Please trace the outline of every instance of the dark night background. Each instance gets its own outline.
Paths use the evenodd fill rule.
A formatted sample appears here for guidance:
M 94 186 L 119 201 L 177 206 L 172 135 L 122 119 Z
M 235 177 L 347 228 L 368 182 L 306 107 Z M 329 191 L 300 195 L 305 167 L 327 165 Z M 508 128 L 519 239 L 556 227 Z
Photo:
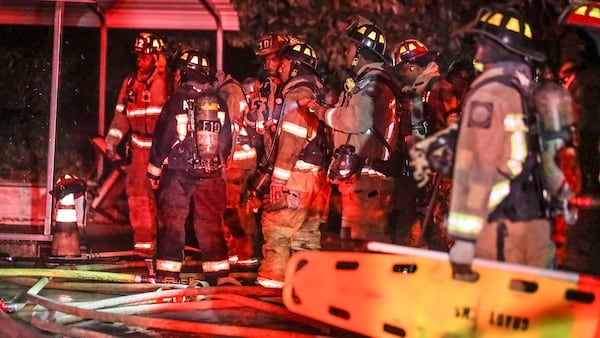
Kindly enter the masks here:
M 44 183 L 47 163 L 47 144 L 49 120 L 53 29 L 48 26 L 0 26 L 0 33 L 3 37 L 0 43 L 0 76 L 3 80 L 0 84 L 0 123 L 5 131 L 0 134 L 0 154 L 4 160 L 0 164 L 0 179 L 38 183 Z M 60 86 L 58 102 L 55 168 L 57 175 L 69 172 L 85 178 L 93 172 L 94 151 L 88 139 L 98 134 L 99 29 L 65 27 L 63 33 Z M 106 100 L 106 128 L 110 122 L 121 83 L 124 77 L 135 69 L 135 54 L 131 53 L 133 42 L 140 30 L 109 29 L 108 34 Z M 215 32 L 151 30 L 165 40 L 170 54 L 183 45 L 204 50 L 214 64 L 217 53 L 209 48 L 215 44 Z M 250 48 L 234 48 L 224 43 L 223 63 L 225 71 L 240 79 L 250 76 L 258 76 L 262 66 Z

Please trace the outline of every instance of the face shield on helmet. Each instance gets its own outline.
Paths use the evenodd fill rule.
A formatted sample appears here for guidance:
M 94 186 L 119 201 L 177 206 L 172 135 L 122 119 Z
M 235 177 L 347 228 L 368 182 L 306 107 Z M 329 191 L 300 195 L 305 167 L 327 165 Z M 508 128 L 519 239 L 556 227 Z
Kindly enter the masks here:
M 385 56 L 386 46 L 386 39 L 382 30 L 377 26 L 373 24 L 361 24 L 353 23 L 346 28 L 346 36 L 352 41 L 357 44 L 358 49 L 356 54 L 360 54 L 367 59 L 373 61 L 387 61 L 387 57 Z
M 524 20 L 522 16 L 515 11 L 508 9 L 492 9 L 484 8 L 479 12 L 475 26 L 470 31 L 470 33 L 482 36 L 491 39 L 512 53 L 517 54 L 528 60 L 540 61 L 541 62 L 545 61 L 546 57 L 542 52 L 534 48 L 533 34 L 530 24 Z

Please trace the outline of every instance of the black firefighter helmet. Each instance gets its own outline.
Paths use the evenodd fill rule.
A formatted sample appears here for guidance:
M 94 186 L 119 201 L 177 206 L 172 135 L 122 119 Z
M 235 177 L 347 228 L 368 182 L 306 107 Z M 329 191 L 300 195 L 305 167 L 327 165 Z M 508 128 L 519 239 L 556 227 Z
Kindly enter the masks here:
M 479 12 L 475 26 L 468 32 L 488 38 L 496 42 L 509 51 L 519 55 L 528 60 L 543 62 L 547 59 L 544 53 L 536 49 L 532 30 L 530 24 L 525 20 L 521 14 L 511 9 L 501 8 L 482 8 Z

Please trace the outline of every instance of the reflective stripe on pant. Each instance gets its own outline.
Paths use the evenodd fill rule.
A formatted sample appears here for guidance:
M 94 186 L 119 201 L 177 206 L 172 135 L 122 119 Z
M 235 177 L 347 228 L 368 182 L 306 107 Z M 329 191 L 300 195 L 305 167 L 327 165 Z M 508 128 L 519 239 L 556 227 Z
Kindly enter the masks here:
M 537 219 L 525 222 L 513 222 L 506 220 L 502 220 L 506 227 L 504 231 L 503 246 L 504 261 L 508 263 L 520 264 L 546 268 L 552 267 L 555 255 L 555 247 L 551 240 L 550 233 L 550 225 L 547 219 Z M 485 224 L 476 242 L 476 257 L 493 260 L 498 260 L 498 222 Z
M 320 198 L 323 188 L 319 182 L 324 176 L 316 172 L 300 172 L 294 171 L 286 184 L 287 188 L 292 189 L 299 198 L 299 208 L 286 208 L 272 212 L 263 211 L 262 218 L 262 231 L 265 242 L 262 247 L 263 258 L 259 268 L 259 276 L 265 278 L 277 281 L 283 281 L 287 263 L 291 254 L 296 251 L 307 250 L 320 250 L 321 246 L 320 241 L 321 236 L 319 228 L 321 217 L 323 199 Z
M 158 194 L 159 218 L 157 249 L 156 259 L 179 261 L 183 260 L 183 252 L 185 245 L 185 223 L 192 205 L 194 231 L 202 256 L 202 261 L 224 261 L 228 260 L 227 249 L 221 228 L 222 218 L 225 208 L 225 183 L 221 177 L 203 179 L 191 177 L 179 172 L 171 170 L 166 170 L 162 172 Z
M 393 208 L 392 199 L 394 191 L 394 181 L 392 178 L 362 175 L 357 180 L 350 184 L 340 184 L 338 187 L 342 197 L 342 220 L 341 224 L 342 228 L 349 228 L 353 239 L 359 239 L 377 241 L 391 243 L 391 237 L 388 230 L 389 216 Z

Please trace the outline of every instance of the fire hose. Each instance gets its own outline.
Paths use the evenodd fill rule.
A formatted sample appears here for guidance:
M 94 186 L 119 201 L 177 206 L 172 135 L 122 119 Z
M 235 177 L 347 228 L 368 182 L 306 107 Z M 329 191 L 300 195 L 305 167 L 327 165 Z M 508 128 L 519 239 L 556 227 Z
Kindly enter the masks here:
M 146 328 L 163 329 L 167 329 L 172 331 L 243 337 L 264 337 L 283 336 L 294 338 L 323 337 L 313 335 L 286 331 L 237 326 L 223 325 L 184 321 L 132 315 L 126 315 L 110 313 L 95 310 L 76 307 L 56 302 L 44 297 L 28 294 L 27 298 L 31 301 L 52 310 L 75 315 L 85 318 L 98 320 L 108 322 L 118 322 L 129 325 Z M 187 291 L 186 290 L 175 290 L 177 291 Z
M 231 307 L 235 305 L 250 307 L 297 321 L 315 328 L 322 332 L 329 333 L 330 329 L 327 325 L 295 314 L 280 306 L 266 302 L 242 296 L 240 294 L 264 296 L 281 296 L 281 290 L 272 289 L 250 286 L 229 286 L 179 289 L 145 293 L 113 298 L 92 302 L 80 303 L 75 306 L 62 304 L 35 294 L 49 282 L 48 277 L 75 279 L 110 281 L 123 281 L 130 282 L 139 279 L 137 275 L 67 270 L 39 269 L 1 269 L 0 277 L 15 276 L 44 276 L 26 295 L 27 299 L 50 310 L 63 312 L 74 316 L 63 316 L 61 320 L 68 322 L 80 319 L 76 317 L 112 322 L 120 322 L 124 324 L 147 328 L 164 329 L 182 332 L 248 337 L 280 336 L 293 337 L 316 337 L 312 335 L 293 332 L 245 327 L 190 322 L 167 319 L 129 315 L 137 311 L 149 313 L 179 309 L 198 309 Z M 86 336 L 86 332 L 82 331 L 78 335 L 67 327 L 63 327 L 56 323 L 46 322 L 38 313 L 31 323 L 39 328 L 57 332 L 64 332 L 69 331 L 72 336 Z M 176 299 L 183 301 L 195 299 L 199 296 L 209 296 L 213 298 L 209 304 L 205 301 L 150 304 L 147 303 Z M 111 307 L 119 306 L 125 304 L 135 304 L 125 308 L 117 309 Z

